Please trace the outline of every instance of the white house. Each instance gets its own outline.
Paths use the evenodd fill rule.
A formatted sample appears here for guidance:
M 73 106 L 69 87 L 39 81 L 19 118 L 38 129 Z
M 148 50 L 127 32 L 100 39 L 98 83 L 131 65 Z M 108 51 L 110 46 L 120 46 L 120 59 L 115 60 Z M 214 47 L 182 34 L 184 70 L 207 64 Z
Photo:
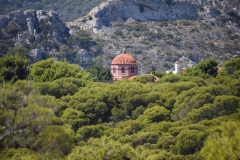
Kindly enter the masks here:
M 181 68 L 181 63 L 180 65 L 179 61 L 177 61 L 173 64 L 175 65 L 175 70 L 173 72 L 171 71 L 166 71 L 167 74 L 171 72 L 174 73 L 172 74 L 177 74 L 181 72 L 181 71 L 187 69 L 185 68 Z
M 180 73 L 181 69 L 181 64 L 177 61 L 173 64 L 175 64 L 175 71 L 174 69 L 173 74 L 177 74 Z

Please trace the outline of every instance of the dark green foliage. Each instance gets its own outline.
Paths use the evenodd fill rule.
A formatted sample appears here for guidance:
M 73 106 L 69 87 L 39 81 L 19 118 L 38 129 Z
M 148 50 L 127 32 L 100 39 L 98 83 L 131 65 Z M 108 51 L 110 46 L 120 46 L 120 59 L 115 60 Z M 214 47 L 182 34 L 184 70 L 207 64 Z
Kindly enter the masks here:
M 218 62 L 216 60 L 212 59 L 207 59 L 203 61 L 201 61 L 193 68 L 187 68 L 187 69 L 184 73 L 183 71 L 183 75 L 192 76 L 196 76 L 204 78 L 215 77 L 217 76 L 218 70 Z
M 1 37 L 0 40 L 0 57 L 4 56 L 4 54 L 5 56 L 7 52 L 9 47 L 14 47 L 14 45 L 13 41 L 9 40 L 1 40 Z
M 188 113 L 192 111 L 192 109 L 197 109 L 203 107 L 203 105 L 207 104 L 211 104 L 213 103 L 216 96 L 223 95 L 230 95 L 232 94 L 232 90 L 231 92 L 230 88 L 223 86 L 225 87 L 218 85 L 220 86 L 213 86 L 215 85 L 211 86 L 198 88 L 194 88 L 188 91 L 184 92 L 177 97 L 176 102 L 174 105 L 174 108 L 172 112 L 172 120 L 177 120 L 182 119 L 187 117 Z
M 170 150 L 170 146 L 176 144 L 176 140 L 175 137 L 169 134 L 165 134 L 167 135 L 162 135 L 158 140 L 158 144 L 156 144 L 160 147 L 158 148 L 162 148 L 169 151 Z
M 48 126 L 51 122 L 53 117 L 52 112 L 52 108 L 57 105 L 58 102 L 51 96 L 43 96 L 37 93 L 35 89 L 32 86 L 32 82 L 24 81 L 17 81 L 14 85 L 6 84 L 4 86 L 0 96 L 1 102 L 0 101 L 1 106 L 0 110 L 1 114 L 0 119 L 0 129 L 1 127 L 0 135 L 1 133 L 0 140 L 0 147 L 3 148 L 10 148 L 8 147 L 20 148 L 22 147 L 31 149 L 33 148 L 32 144 L 35 140 L 35 137 Z
M 5 38 L 13 38 L 21 31 L 21 27 L 20 29 L 19 25 L 12 21 L 10 21 L 7 25 L 5 30 L 6 34 L 5 33 Z
M 30 43 L 33 43 L 35 40 L 35 36 L 31 35 L 27 37 L 29 38 L 28 39 Z
M 107 83 L 93 82 L 90 74 L 80 70 L 78 66 L 71 65 L 64 62 L 55 62 L 51 59 L 32 64 L 30 72 L 35 81 L 18 80 L 14 83 L 7 82 L 0 84 L 0 159 L 128 159 L 187 159 L 192 160 L 215 159 L 217 154 L 226 159 L 237 159 L 239 151 L 239 134 L 240 108 L 239 71 L 231 60 L 223 65 L 230 63 L 228 67 L 236 70 L 230 74 L 226 74 L 224 69 L 216 78 L 209 75 L 206 68 L 194 69 L 201 77 L 194 75 L 164 75 L 160 74 L 159 79 L 155 79 L 155 75 L 142 75 L 133 80 L 124 80 Z
M 139 76 L 134 78 L 134 80 L 141 83 L 154 82 L 155 82 L 156 78 L 154 75 L 141 75 Z
M 188 115 L 188 119 L 193 121 L 196 122 L 200 121 L 204 119 L 212 119 L 219 116 L 228 115 L 235 113 L 236 113 L 239 108 L 240 103 L 240 99 L 238 97 L 234 96 L 227 96 L 223 95 L 225 96 L 217 96 L 214 101 L 213 104 L 206 104 L 201 107 L 202 108 L 192 110 Z
M 86 117 L 83 112 L 76 110 L 75 110 L 71 108 L 68 108 L 64 110 L 61 117 L 63 121 L 64 124 L 68 124 L 71 125 L 75 132 L 78 128 L 80 128 L 81 127 L 89 124 L 89 119 L 87 118 Z
M 145 110 L 143 106 L 140 106 L 138 107 L 134 110 L 132 112 L 132 117 L 133 119 L 137 119 L 139 115 L 143 114 L 144 110 Z
M 86 141 L 87 141 L 91 138 L 99 138 L 104 135 L 104 131 L 108 129 L 109 128 L 101 125 L 93 125 L 91 126 L 87 126 L 79 128 L 76 132 L 76 137 L 75 137 L 77 142 Z
M 155 70 L 151 73 L 154 75 L 159 78 L 161 78 L 167 74 L 165 72 L 155 71 Z
M 29 62 L 28 59 L 21 56 L 17 54 L 16 55 L 6 56 L 0 58 L 0 68 L 1 68 L 0 72 L 0 76 L 1 82 L 4 78 L 4 80 L 9 81 L 13 79 L 13 80 L 22 79 L 26 79 L 28 75 L 28 71 L 27 66 Z
M 120 138 L 120 141 L 123 143 L 130 143 L 135 147 L 146 144 L 156 144 L 158 139 L 158 135 L 154 132 L 139 132 L 138 134 L 134 134 L 129 136 L 127 136 Z
M 44 35 L 46 35 L 50 30 L 50 24 L 48 23 L 49 21 L 49 19 L 46 19 L 39 22 L 39 32 Z
M 122 136 L 127 135 L 131 135 L 136 133 L 140 131 L 144 128 L 144 124 L 138 121 L 134 120 L 129 120 L 127 121 L 118 123 L 115 128 L 114 131 L 114 133 L 124 135 Z
M 98 138 L 90 140 L 86 145 L 82 146 L 76 146 L 71 153 L 71 154 L 68 155 L 67 159 L 87 159 L 85 160 L 92 159 L 130 159 L 134 157 L 135 157 L 137 160 L 139 156 L 132 146 L 128 144 L 123 144 L 117 141 L 110 139 L 107 137 L 101 137 L 103 138 Z
M 232 159 L 236 160 L 239 158 L 240 154 L 240 150 L 239 146 L 240 141 L 239 136 L 240 138 L 240 129 L 239 122 L 230 122 L 232 121 L 225 123 L 220 127 L 220 132 L 218 132 L 214 134 L 209 136 L 206 140 L 204 146 L 201 151 L 201 155 L 206 159 L 215 159 L 217 154 L 222 159 L 228 160 L 226 159 Z
M 52 81 L 60 78 L 67 77 L 65 78 L 70 77 L 80 78 L 85 80 L 89 80 L 91 79 L 89 73 L 87 73 L 84 71 L 80 70 L 80 67 L 77 65 L 69 64 L 65 62 L 62 62 L 58 61 L 54 62 L 53 59 L 47 59 L 33 64 L 30 69 L 30 74 L 32 79 L 38 82 L 41 82 Z
M 79 30 L 79 31 L 69 38 L 70 43 L 73 45 L 80 45 L 81 47 L 81 48 L 85 49 L 89 49 L 91 40 L 92 40 L 91 37 L 91 35 L 89 31 L 85 30 Z
M 21 148 L 17 149 L 11 148 L 9 149 L 5 149 L 2 151 L 0 151 L 0 158 L 3 159 L 9 159 L 14 160 L 12 159 L 17 159 L 21 158 L 22 159 L 37 159 L 35 160 L 43 158 L 40 154 L 38 154 L 35 152 L 26 148 Z
M 171 74 L 169 75 L 164 76 L 157 82 L 159 83 L 168 82 L 172 82 L 170 83 L 181 81 L 183 78 L 184 80 L 184 77 L 180 75 Z
M 237 112 L 237 111 L 239 108 L 240 102 L 240 98 L 239 98 L 235 96 L 217 96 L 215 99 L 214 104 L 213 102 L 214 108 L 215 109 L 217 113 L 218 111 L 219 116 L 225 115 L 229 115 L 233 113 Z M 215 115 L 217 115 L 216 112 Z
M 145 116 L 152 122 L 155 122 L 166 121 L 170 119 L 170 111 L 169 111 L 163 107 L 159 106 L 153 106 L 155 107 L 148 108 L 145 110 L 144 115 Z
M 15 54 L 25 57 L 27 57 L 30 51 L 29 50 L 29 46 L 20 46 L 13 48 L 9 48 L 8 50 L 8 54 L 11 55 L 17 55 Z
M 100 65 L 94 65 L 90 67 L 89 72 L 90 72 L 92 77 L 95 77 L 99 80 L 111 80 L 112 78 L 112 76 L 111 71 L 109 67 L 104 67 Z
M 74 139 L 73 135 L 74 133 L 71 129 L 71 128 L 64 126 L 50 126 L 39 135 L 37 140 L 35 143 L 37 150 L 42 150 L 40 151 L 48 156 L 56 157 L 61 157 L 68 154 L 70 152 L 74 145 Z
M 232 59 L 228 61 L 223 64 L 223 70 L 224 74 L 229 75 L 233 74 L 235 72 L 240 70 L 240 58 L 238 57 L 239 58 Z
M 217 74 L 218 67 L 217 69 L 218 62 L 217 64 L 216 60 L 212 59 L 207 59 L 207 60 L 199 62 L 195 67 L 198 71 L 199 70 L 207 75 L 214 76 L 214 78 Z
M 77 63 L 75 60 L 76 51 L 72 50 L 74 49 L 72 48 L 71 47 L 64 44 L 65 45 L 61 45 L 59 48 L 60 51 L 59 54 L 56 55 L 56 57 L 60 60 L 64 60 L 65 62 L 67 58 L 67 61 L 74 62 L 75 62 L 76 65 Z
M 87 83 L 83 80 L 76 78 L 62 78 L 55 80 L 51 82 L 41 83 L 36 83 L 36 87 L 40 89 L 41 94 L 46 95 L 48 95 L 46 94 L 54 96 L 57 98 L 61 98 L 62 96 L 71 95 L 72 95 L 78 91 L 79 87 L 84 87 L 86 84 Z
M 196 130 L 184 130 L 180 132 L 177 137 L 177 141 L 176 146 L 175 146 L 178 151 L 178 153 L 183 155 L 192 154 L 196 152 L 196 151 L 200 151 L 203 145 L 204 134 Z

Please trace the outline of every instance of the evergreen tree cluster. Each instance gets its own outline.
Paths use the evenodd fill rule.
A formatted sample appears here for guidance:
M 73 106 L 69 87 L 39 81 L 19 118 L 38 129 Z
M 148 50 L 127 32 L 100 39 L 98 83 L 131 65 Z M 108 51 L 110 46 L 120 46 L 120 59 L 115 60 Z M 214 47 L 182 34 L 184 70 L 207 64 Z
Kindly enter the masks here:
M 151 159 L 187 159 L 191 160 L 210 159 L 226 159 L 237 160 L 240 156 L 240 109 L 240 58 L 232 59 L 224 63 L 221 71 L 217 71 L 217 62 L 211 59 L 200 62 L 195 68 L 189 68 L 183 73 L 176 75 L 162 73 L 158 71 L 153 71 L 157 78 L 153 75 L 145 75 L 137 77 L 132 80 L 124 80 L 107 83 L 96 82 L 96 77 L 103 73 L 103 67 L 93 66 L 91 73 L 81 70 L 79 66 L 49 59 L 28 66 L 28 61 L 20 56 L 5 56 L 0 59 L 1 72 L 0 95 L 0 159 L 64 159 L 68 160 L 77 159 L 135 159 L 140 160 Z

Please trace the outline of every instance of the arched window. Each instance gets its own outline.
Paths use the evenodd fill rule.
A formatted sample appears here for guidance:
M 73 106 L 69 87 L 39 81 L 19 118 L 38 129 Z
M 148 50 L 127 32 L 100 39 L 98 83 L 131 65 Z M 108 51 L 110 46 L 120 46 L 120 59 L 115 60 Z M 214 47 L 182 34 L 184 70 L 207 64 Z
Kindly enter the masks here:
M 113 68 L 113 72 L 115 75 L 116 71 L 116 70 L 117 69 Z
M 131 73 L 134 73 L 134 67 L 131 67 Z
M 121 69 L 122 74 L 126 73 L 125 72 L 125 68 L 123 66 Z

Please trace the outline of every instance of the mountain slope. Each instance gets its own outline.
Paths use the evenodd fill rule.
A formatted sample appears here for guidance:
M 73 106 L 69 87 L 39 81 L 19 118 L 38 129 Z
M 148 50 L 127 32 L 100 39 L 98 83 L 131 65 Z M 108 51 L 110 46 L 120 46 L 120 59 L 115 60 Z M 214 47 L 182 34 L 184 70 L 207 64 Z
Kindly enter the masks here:
M 238 1 L 225 1 L 225 2 L 209 0 L 193 0 L 189 1 L 183 0 L 129 0 L 110 0 L 107 2 L 105 2 L 91 10 L 89 14 L 83 17 L 78 20 L 73 21 L 73 23 L 69 23 L 69 25 L 76 25 L 80 26 L 85 29 L 100 29 L 104 26 L 111 26 L 111 22 L 124 22 L 128 20 L 134 20 L 138 22 L 155 21 L 178 20 L 195 20 L 199 19 L 204 20 L 210 22 L 218 22 L 220 16 L 224 16 L 228 18 L 228 15 L 235 18 L 235 22 L 238 23 L 240 11 L 240 6 Z
M 31 53 L 26 55 L 33 56 L 34 59 L 39 60 L 43 59 L 43 53 L 52 50 L 53 48 L 57 48 L 64 43 L 64 38 L 69 36 L 68 28 L 65 25 L 60 19 L 57 13 L 51 11 L 47 12 L 42 10 L 28 10 L 24 11 L 18 10 L 10 13 L 4 16 L 0 16 L 0 44 L 1 50 L 0 54 L 1 56 L 5 54 L 10 51 L 10 47 L 16 47 L 25 46 L 26 48 L 33 49 Z
M 109 65 L 111 61 L 123 48 L 127 48 L 128 52 L 134 55 L 138 61 L 141 70 L 145 73 L 150 73 L 152 66 L 159 70 L 164 70 L 172 68 L 174 62 L 180 58 L 187 63 L 191 63 L 211 57 L 217 59 L 220 63 L 234 56 L 240 55 L 240 49 L 239 45 L 240 36 L 240 32 L 239 28 L 240 24 L 240 5 L 239 1 L 197 0 L 186 1 L 182 0 L 163 1 L 151 0 L 146 1 L 142 0 L 120 0 L 118 1 L 110 1 L 103 3 L 99 6 L 94 8 L 89 14 L 77 20 L 67 23 L 70 29 L 70 33 L 73 34 L 80 29 L 84 29 L 92 31 L 93 39 L 98 40 L 103 47 L 103 55 L 100 62 L 105 65 Z M 99 56 L 98 58 L 92 61 L 99 62 Z
M 89 12 L 92 8 L 96 6 L 100 3 L 105 1 L 107 0 L 66 0 L 68 1 L 62 0 L 14 0 L 0 0 L 0 14 L 6 14 L 15 10 L 20 10 L 18 9 L 25 10 L 33 9 L 38 10 L 52 10 L 57 12 L 60 16 L 63 21 L 66 21 L 73 20 Z
M 225 1 L 211 0 L 134 0 L 111 0 L 101 4 L 97 7 L 93 8 L 87 15 L 73 21 L 67 22 L 68 30 L 61 21 L 61 16 L 57 18 L 57 27 L 55 27 L 56 21 L 52 22 L 49 11 L 33 11 L 36 18 L 38 13 L 48 17 L 46 21 L 42 21 L 37 18 L 34 20 L 24 15 L 26 11 L 16 11 L 0 17 L 1 24 L 0 39 L 1 56 L 7 53 L 10 54 L 21 52 L 28 56 L 42 54 L 42 58 L 37 56 L 36 60 L 52 57 L 62 60 L 66 60 L 70 63 L 75 63 L 80 65 L 81 67 L 86 68 L 94 64 L 100 64 L 105 66 L 109 66 L 113 58 L 125 48 L 135 57 L 139 65 L 139 72 L 144 73 L 150 73 L 153 68 L 163 71 L 168 70 L 173 68 L 173 64 L 176 60 L 180 60 L 185 64 L 181 67 L 191 66 L 203 59 L 210 58 L 216 58 L 220 64 L 224 61 L 236 56 L 240 56 L 240 48 L 239 44 L 240 38 L 240 12 L 239 14 L 240 2 L 237 0 L 229 0 Z M 21 15 L 26 18 L 22 21 Z M 65 28 L 64 33 L 60 28 Z M 57 13 L 50 11 L 55 15 Z M 61 27 L 59 28 L 58 23 Z

